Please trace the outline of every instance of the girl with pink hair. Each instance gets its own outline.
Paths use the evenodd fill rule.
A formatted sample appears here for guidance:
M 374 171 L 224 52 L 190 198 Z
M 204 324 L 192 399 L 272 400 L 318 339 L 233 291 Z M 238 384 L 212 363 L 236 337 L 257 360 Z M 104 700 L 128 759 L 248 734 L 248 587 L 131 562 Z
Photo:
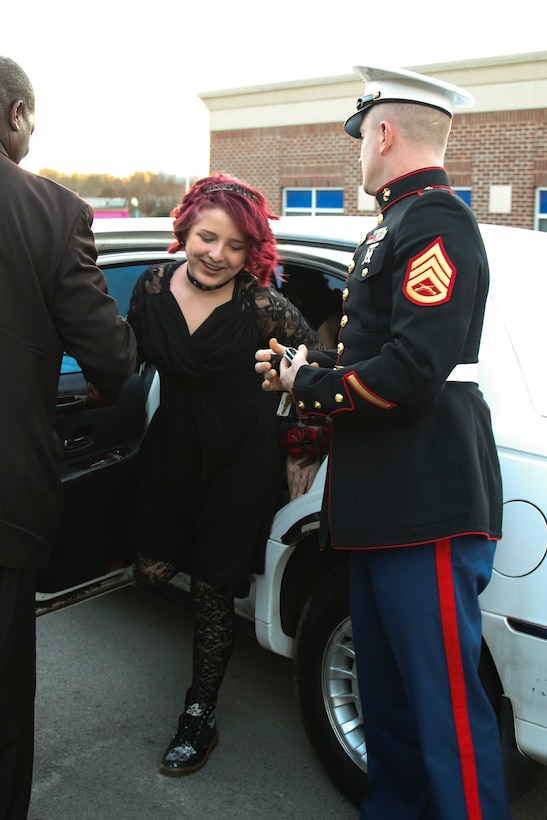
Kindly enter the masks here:
M 222 173 L 197 181 L 173 213 L 175 240 L 169 251 L 185 250 L 186 258 L 148 268 L 135 285 L 128 317 L 138 339 L 139 359 L 155 366 L 161 379 L 161 401 L 144 439 L 142 454 L 143 476 L 136 523 L 139 551 L 135 569 L 137 581 L 151 585 L 165 583 L 180 570 L 191 574 L 194 618 L 193 676 L 176 732 L 160 762 L 161 773 L 180 776 L 201 769 L 218 740 L 215 712 L 219 689 L 231 654 L 234 635 L 234 595 L 254 574 L 263 572 L 266 540 L 279 497 L 283 452 L 276 398 L 262 389 L 262 379 L 255 371 L 254 353 L 276 335 L 290 344 L 319 348 L 323 345 L 296 308 L 271 284 L 278 259 L 269 219 L 274 218 L 262 194 L 243 181 Z

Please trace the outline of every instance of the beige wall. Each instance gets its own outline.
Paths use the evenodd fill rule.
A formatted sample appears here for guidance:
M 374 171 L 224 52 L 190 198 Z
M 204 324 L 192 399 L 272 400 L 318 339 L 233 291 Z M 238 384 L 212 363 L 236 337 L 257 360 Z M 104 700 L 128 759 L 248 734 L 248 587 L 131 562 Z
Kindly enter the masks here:
M 311 79 L 282 83 L 272 86 L 260 86 L 205 92 L 200 95 L 210 112 L 210 132 L 247 128 L 259 128 L 314 123 L 343 122 L 355 108 L 355 100 L 362 94 L 363 83 L 354 73 L 342 76 Z M 467 88 L 477 100 L 472 112 L 514 110 L 547 107 L 547 51 L 521 55 L 452 63 L 409 67 L 410 69 Z

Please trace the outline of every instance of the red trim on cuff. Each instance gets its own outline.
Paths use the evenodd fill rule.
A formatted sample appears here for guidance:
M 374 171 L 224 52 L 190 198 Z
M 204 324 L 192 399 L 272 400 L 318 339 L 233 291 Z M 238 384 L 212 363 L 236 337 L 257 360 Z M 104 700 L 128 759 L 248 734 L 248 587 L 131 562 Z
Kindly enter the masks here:
M 397 406 L 396 404 L 377 395 L 363 384 L 357 376 L 355 372 L 351 371 L 343 376 L 344 383 L 356 393 L 361 398 L 380 409 L 386 410 L 390 410 Z

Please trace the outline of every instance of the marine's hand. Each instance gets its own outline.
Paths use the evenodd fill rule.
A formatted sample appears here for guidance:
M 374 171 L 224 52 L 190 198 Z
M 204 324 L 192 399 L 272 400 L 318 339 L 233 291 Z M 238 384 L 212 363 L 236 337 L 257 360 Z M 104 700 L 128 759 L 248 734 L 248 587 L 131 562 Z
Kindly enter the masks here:
M 257 362 L 255 366 L 256 372 L 262 374 L 264 379 L 263 389 L 267 391 L 274 390 L 291 392 L 296 374 L 301 366 L 308 363 L 306 357 L 308 351 L 306 345 L 299 345 L 297 353 L 290 364 L 284 357 L 287 347 L 279 343 L 276 338 L 271 338 L 270 343 L 270 348 L 266 350 L 258 350 L 255 355 Z
M 286 348 L 282 345 L 274 337 L 270 341 L 270 349 L 259 349 L 254 356 L 257 362 L 255 366 L 256 372 L 262 375 L 264 380 L 262 386 L 264 390 L 269 391 L 275 390 L 279 391 L 283 390 L 279 376 L 280 374 L 280 364 Z

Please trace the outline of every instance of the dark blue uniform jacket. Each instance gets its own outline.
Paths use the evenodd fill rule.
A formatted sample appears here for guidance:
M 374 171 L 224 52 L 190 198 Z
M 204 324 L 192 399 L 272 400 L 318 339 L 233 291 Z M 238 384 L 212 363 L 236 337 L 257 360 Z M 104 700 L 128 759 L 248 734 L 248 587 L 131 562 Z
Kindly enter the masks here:
M 463 368 L 455 366 L 477 362 L 489 279 L 488 262 L 479 229 L 471 210 L 450 190 L 446 173 L 440 168 L 425 169 L 393 181 L 376 194 L 382 211 L 376 228 L 361 240 L 349 268 L 337 351 L 327 361 L 326 354 L 309 354 L 321 367 L 301 367 L 296 378 L 293 394 L 302 414 L 320 414 L 333 419 L 333 433 L 323 508 L 322 542 L 348 549 L 416 544 L 467 533 L 479 533 L 495 539 L 501 537 L 501 478 L 488 407 L 475 381 L 461 381 Z M 473 378 L 468 367 L 462 378 Z

